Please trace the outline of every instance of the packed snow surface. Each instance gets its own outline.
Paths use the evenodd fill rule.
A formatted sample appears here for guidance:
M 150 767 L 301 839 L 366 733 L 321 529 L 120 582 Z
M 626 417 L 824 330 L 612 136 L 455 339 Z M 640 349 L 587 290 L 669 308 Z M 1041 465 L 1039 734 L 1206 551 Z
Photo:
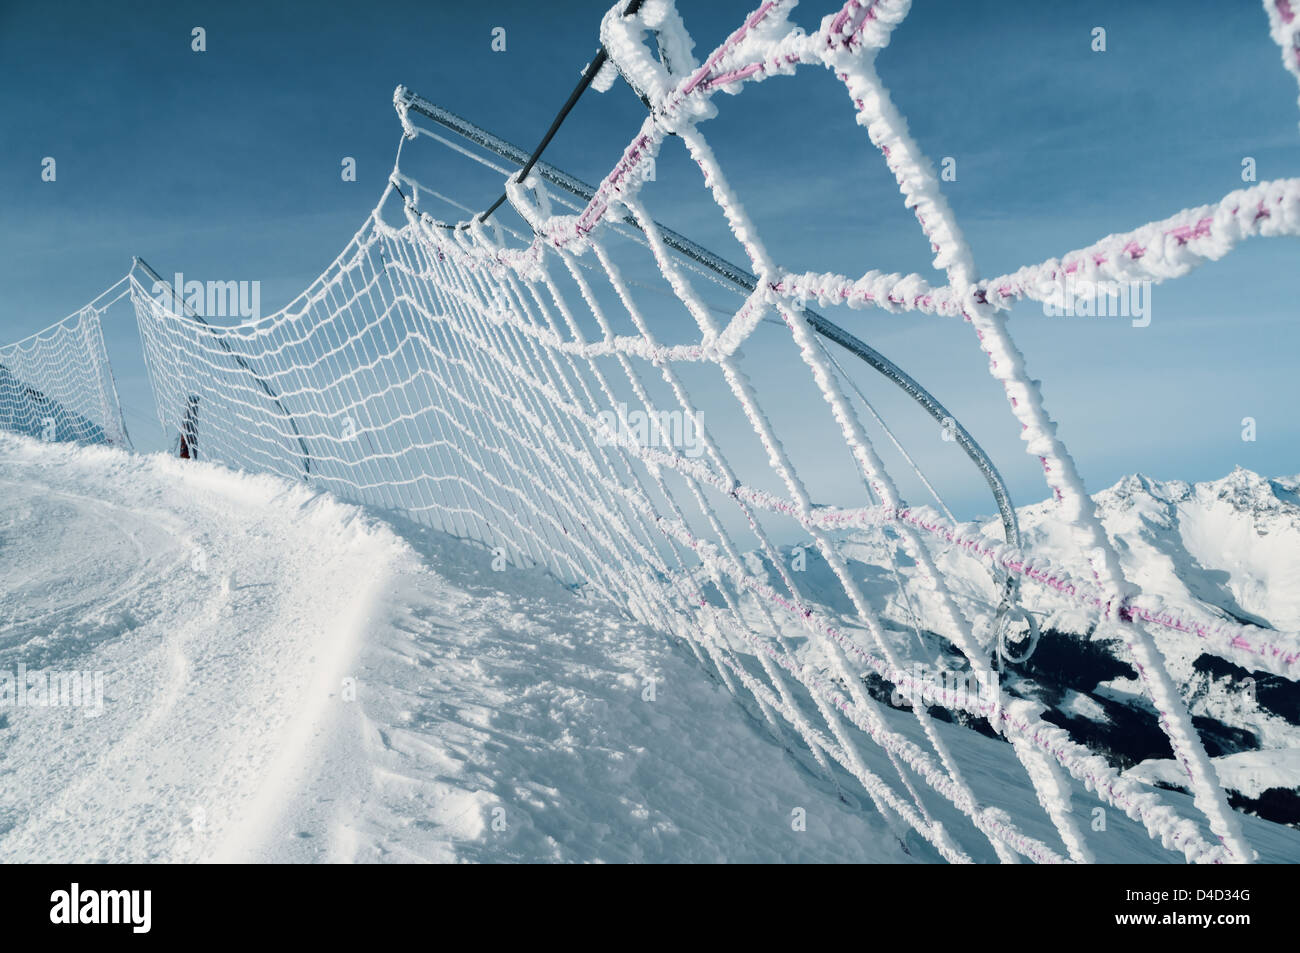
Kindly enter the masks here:
M 907 860 L 900 846 L 870 814 L 844 802 L 766 735 L 679 648 L 531 571 L 492 571 L 492 554 L 407 525 L 408 540 L 360 510 L 275 478 L 231 473 L 207 464 L 0 437 L 0 671 L 103 672 L 103 707 L 0 707 L 0 861 L 376 860 L 682 860 Z M 806 830 L 794 830 L 796 808 L 806 817 Z
M 533 570 L 500 567 L 488 551 L 272 477 L 237 474 L 208 464 L 0 437 L 0 861 L 929 861 L 936 857 L 914 834 L 900 841 L 863 800 L 819 774 L 808 753 L 782 741 L 702 671 L 688 650 Z M 1050 841 L 1052 829 L 1009 746 L 956 725 L 939 725 L 980 798 L 1009 812 L 1026 832 Z M 1113 810 L 1099 832 L 1091 796 L 1077 791 L 1072 806 L 1099 860 L 1178 860 Z M 53 704 L 50 690 L 16 701 L 19 668 L 55 681 L 74 671 L 103 687 L 86 705 Z M 1300 832 L 1254 818 L 1241 819 L 1262 860 L 1300 860 Z M 934 802 L 931 810 L 968 842 L 963 817 Z M 885 711 L 895 731 L 915 732 L 909 713 Z M 1195 816 L 1185 794 L 1162 792 L 1182 813 Z M 1244 758 L 1240 769 L 1266 774 L 1281 768 Z M 872 769 L 886 775 L 888 760 L 867 749 Z

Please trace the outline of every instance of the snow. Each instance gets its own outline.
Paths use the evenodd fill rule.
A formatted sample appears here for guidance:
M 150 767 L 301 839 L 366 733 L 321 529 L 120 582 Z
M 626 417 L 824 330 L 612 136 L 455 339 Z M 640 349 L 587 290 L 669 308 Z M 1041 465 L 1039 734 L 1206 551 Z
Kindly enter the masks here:
M 848 4 L 811 35 L 790 27 L 782 2 L 764 3 L 701 64 L 670 0 L 650 0 L 629 17 L 617 6 L 601 24 L 611 63 L 647 101 L 651 113 L 583 211 L 557 216 L 537 179 L 507 181 L 507 197 L 537 234 L 525 249 L 508 249 L 477 220 L 449 229 L 418 208 L 419 185 L 396 170 L 369 223 L 295 306 L 260 322 L 205 333 L 132 289 L 161 420 L 202 403 L 204 457 L 276 472 L 391 506 L 539 556 L 559 573 L 620 600 L 625 616 L 516 569 L 500 590 L 483 582 L 482 553 L 270 478 L 13 443 L 13 590 L 3 614 L 21 676 L 28 658 L 107 676 L 107 702 L 72 718 L 5 720 L 17 782 L 0 849 L 20 858 L 64 828 L 105 816 L 113 835 L 64 836 L 69 850 L 202 859 L 660 859 L 789 856 L 786 829 L 771 812 L 820 790 L 821 833 L 798 843 L 837 858 L 846 850 L 955 859 L 1059 860 L 1058 839 L 1073 860 L 1119 856 L 1082 829 L 1066 773 L 1193 861 L 1252 857 L 1191 717 L 1196 712 L 1233 727 L 1234 692 L 1195 670 L 1203 655 L 1262 656 L 1284 677 L 1300 662 L 1294 629 L 1295 599 L 1275 606 L 1270 591 L 1295 582 L 1285 535 L 1228 564 L 1218 550 L 1251 548 L 1232 501 L 1187 512 L 1141 495 L 1106 518 L 1088 493 L 998 308 L 1061 275 L 1169 278 L 1221 257 L 1247 236 L 1300 233 L 1300 181 L 1270 182 L 1000 279 L 984 282 L 937 180 L 871 62 L 910 3 Z M 900 611 L 900 599 L 870 598 L 824 522 L 847 514 L 816 507 L 740 362 L 740 346 L 769 307 L 780 311 L 862 474 L 907 549 L 921 617 L 983 675 L 990 674 L 986 567 L 937 563 L 920 532 L 946 529 L 904 506 L 805 322 L 783 300 L 808 292 L 963 315 L 972 326 L 1055 498 L 1034 552 L 1086 553 L 1099 641 L 1122 641 L 1212 837 L 1062 731 L 1042 723 L 1037 702 L 959 703 L 1014 743 L 985 749 L 963 729 L 937 725 L 923 705 L 901 714 L 870 698 L 861 669 L 899 685 L 924 684 L 875 610 Z M 834 70 L 932 246 L 950 286 L 932 291 L 913 276 L 781 275 L 698 127 L 717 112 L 712 95 L 794 70 L 801 63 Z M 719 371 L 788 498 L 745 487 L 706 437 L 707 465 L 617 442 L 606 452 L 595 396 L 577 360 L 586 359 L 605 399 L 614 397 L 590 359 L 614 355 L 639 395 L 626 358 L 649 357 L 686 413 L 694 412 L 670 362 L 703 361 Z M 669 133 L 687 148 L 760 281 L 747 303 L 721 331 L 668 252 L 639 194 Z M 660 273 L 700 326 L 698 344 L 659 348 L 599 245 L 601 223 L 627 212 L 641 226 Z M 554 254 L 580 283 L 573 259 L 591 251 L 627 306 L 640 337 L 583 339 L 545 263 Z M 796 585 L 749 504 L 801 523 L 852 610 L 848 625 L 822 607 L 838 597 Z M 767 743 L 667 636 L 626 622 L 631 615 L 681 639 L 730 689 L 737 683 L 779 737 L 779 713 L 796 728 L 776 782 Z M 738 506 L 781 586 L 737 551 L 700 491 L 711 484 Z M 684 475 L 712 534 L 692 537 L 659 467 Z M 835 761 L 858 779 L 891 827 L 877 827 L 841 793 Z M 367 290 L 338 307 L 333 293 L 369 268 L 392 295 L 381 313 Z M 1268 749 L 1286 747 L 1294 734 L 1282 718 L 1249 712 L 1249 727 Z M 1070 691 L 1057 711 L 1109 724 L 1101 698 Z M 412 186 L 402 230 L 383 223 L 380 213 L 399 180 Z M 664 564 L 652 527 L 700 562 L 700 575 Z M 1037 596 L 1066 632 L 1095 621 L 1048 593 Z M 1291 8 L 1273 4 L 1274 37 L 1286 50 Z M 1227 624 L 1207 627 L 1176 608 L 1190 600 Z M 350 412 L 383 404 L 360 442 Z M 275 366 L 273 385 L 253 371 L 243 347 Z M 355 317 L 365 323 L 340 345 L 328 332 Z M 633 463 L 642 464 L 669 505 L 656 504 Z M 860 755 L 845 721 L 881 748 Z M 280 398 L 307 397 L 312 409 L 292 415 Z M 395 100 L 406 136 L 417 135 L 402 96 Z M 682 695 L 645 695 L 660 675 Z M 370 358 L 333 361 L 364 339 Z M 424 415 L 451 439 L 411 430 Z M 772 619 L 773 604 L 797 620 L 788 632 Z M 568 341 L 543 301 L 547 294 L 570 330 Z M 810 725 L 809 698 L 834 737 Z M 932 818 L 920 793 L 946 799 Z M 727 612 L 701 595 L 712 581 Z M 907 797 L 880 781 L 895 772 Z
M 1236 621 L 1252 626 L 1260 636 L 1292 647 L 1300 622 L 1300 502 L 1294 493 L 1295 478 L 1269 479 L 1239 468 L 1221 479 L 1192 484 L 1180 481 L 1158 481 L 1138 474 L 1126 477 L 1093 497 L 1107 534 L 1118 542 L 1123 574 L 1142 590 L 1144 598 L 1229 625 Z M 1071 545 L 1068 529 L 1055 520 L 1048 504 L 1034 504 L 1020 509 L 1026 548 L 1042 559 L 1069 565 Z M 1173 673 L 1187 678 L 1192 661 L 1205 650 L 1250 669 L 1267 666 L 1247 653 L 1219 652 L 1218 645 L 1155 626 L 1152 630 Z M 1025 602 L 1046 615 L 1050 624 L 1066 631 L 1087 632 L 1087 622 L 1072 611 L 1067 601 L 1038 586 L 1024 586 Z M 997 523 L 986 524 L 985 534 L 997 533 Z
M 1060 706 L 1062 710 L 1070 712 L 1093 721 L 1105 723 L 1110 720 L 1101 706 L 1093 699 L 1088 696 L 1072 690 L 1067 690 Z
M 213 465 L 0 436 L 0 488 L 7 503 L 0 518 L 0 669 L 103 672 L 103 709 L 0 707 L 0 861 L 929 861 L 939 857 L 918 835 L 906 835 L 906 850 L 868 803 L 838 792 L 804 747 L 775 741 L 764 722 L 708 677 L 687 649 L 534 570 L 494 571 L 491 552 L 418 525 L 340 502 L 293 481 L 229 472 Z M 1051 838 L 1053 829 L 1010 746 L 948 723 L 934 724 L 978 800 L 999 806 L 982 823 L 1013 823 L 1029 837 Z M 1058 787 L 1055 767 L 1029 753 L 1057 812 L 1068 812 L 1079 838 L 1070 853 L 1110 861 L 1176 860 L 1117 811 L 1102 832 L 1091 826 L 1099 805 L 1088 791 Z M 1300 859 L 1300 831 L 1239 816 L 1262 859 Z M 930 796 L 930 811 L 983 861 L 997 859 L 956 808 Z M 880 726 L 924 745 L 926 733 L 911 714 L 880 709 Z M 1265 756 L 1248 761 L 1258 776 L 1295 769 Z M 887 774 L 886 756 L 865 750 L 867 768 Z M 1186 816 L 1186 795 L 1159 792 Z M 1150 784 L 1158 775 L 1135 769 L 1134 779 Z
M 1103 526 L 1120 554 L 1124 574 L 1153 599 L 1211 620 L 1246 621 L 1272 637 L 1293 639 L 1297 627 L 1296 600 L 1300 585 L 1300 501 L 1295 478 L 1266 478 L 1240 467 L 1220 479 L 1198 483 L 1156 480 L 1140 475 L 1128 476 L 1092 497 Z M 1192 715 L 1254 736 L 1261 750 L 1224 756 L 1229 760 L 1248 755 L 1285 764 L 1300 747 L 1300 725 L 1260 705 L 1253 695 L 1254 681 L 1264 677 L 1247 654 L 1226 654 L 1191 633 L 1153 628 L 1159 649 Z M 1051 501 L 1021 507 L 1018 512 L 1027 550 L 1046 565 L 1072 565 L 1073 542 L 1070 529 L 1058 520 Z M 1132 706 L 1148 706 L 1142 685 L 1136 678 L 1116 678 L 1099 682 L 1087 694 L 1067 689 L 1055 707 L 1061 713 L 1104 724 L 1108 720 L 1098 700 L 1113 700 Z M 1089 640 L 1095 620 L 1054 589 L 1025 582 L 1021 603 L 1040 618 L 1044 627 Z M 964 552 L 952 547 L 937 560 L 946 579 L 963 600 L 989 599 L 990 581 Z M 1209 655 L 1225 658 L 1242 669 L 1238 677 L 1199 673 L 1195 664 Z M 859 545 L 853 551 L 863 565 L 883 565 L 882 557 Z M 986 539 L 1001 536 L 1000 522 L 992 519 L 981 528 Z M 1227 788 L 1251 796 L 1233 780 L 1245 776 L 1234 771 L 1221 779 Z M 907 624 L 907 617 L 895 607 L 885 613 L 893 625 Z M 1021 687 L 1037 697 L 1043 688 L 1025 679 Z M 1149 782 L 1156 776 L 1132 770 L 1126 776 Z M 1286 788 L 1300 788 L 1299 780 L 1291 776 Z M 1213 758 L 1217 770 L 1226 758 Z
M 273 477 L 237 474 L 206 464 L 0 436 L 0 484 L 7 504 L 0 519 L 0 670 L 103 671 L 105 701 L 97 717 L 70 708 L 0 707 L 0 861 L 358 860 L 908 861 L 878 818 L 845 801 L 764 733 L 672 642 L 584 599 L 540 573 L 519 571 L 505 596 L 489 552 L 409 524 L 387 525 L 358 508 Z M 795 809 L 806 811 L 806 831 L 791 828 Z M 355 679 L 355 702 L 345 702 L 347 679 Z
M 1176 522 L 1184 549 L 1211 578 L 1208 582 L 1210 594 L 1201 598 L 1231 606 L 1244 617 L 1275 629 L 1300 630 L 1300 506 L 1296 506 L 1296 480 L 1269 480 L 1240 467 L 1228 477 L 1211 485 L 1197 485 L 1191 499 L 1176 503 Z M 1220 589 L 1213 580 L 1222 580 Z
M 1241 752 L 1212 759 L 1215 769 L 1225 786 L 1252 798 L 1257 798 L 1266 790 L 1277 788 L 1288 790 L 1300 790 L 1300 748 L 1281 751 L 1257 751 Z M 1174 762 L 1166 759 L 1150 759 L 1129 770 L 1126 775 L 1151 784 L 1161 784 L 1176 787 L 1185 785 L 1185 779 Z
M 0 654 L 3 669 L 103 672 L 103 708 L 96 718 L 60 707 L 4 708 L 3 757 L 5 776 L 0 858 L 81 861 L 193 860 L 266 837 L 281 808 L 281 793 L 296 783 L 336 716 L 338 687 L 352 663 L 374 596 L 401 554 L 397 542 L 331 499 L 312 497 L 270 477 L 242 477 L 157 456 L 138 459 L 114 450 L 45 445 L 6 436 L 0 444 L 0 483 L 6 494 L 0 564 L 4 584 Z

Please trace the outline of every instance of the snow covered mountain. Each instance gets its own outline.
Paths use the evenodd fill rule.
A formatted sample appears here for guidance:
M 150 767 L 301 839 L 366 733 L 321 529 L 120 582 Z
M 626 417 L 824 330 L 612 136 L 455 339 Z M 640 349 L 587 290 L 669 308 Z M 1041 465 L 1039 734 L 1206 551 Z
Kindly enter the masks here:
M 1094 495 L 1101 519 L 1120 554 L 1126 576 L 1146 594 L 1174 606 L 1197 606 L 1210 617 L 1291 632 L 1300 631 L 1300 499 L 1298 478 L 1269 479 L 1239 467 L 1222 479 L 1192 484 L 1133 475 Z M 1006 671 L 1002 685 L 1011 695 L 1035 699 L 1049 706 L 1047 718 L 1143 781 L 1181 791 L 1185 781 L 1121 642 L 1104 634 L 1075 604 L 1047 588 L 1025 583 L 1022 588 L 1023 605 L 1039 620 L 1044 632 L 1032 656 Z M 1300 824 L 1300 686 L 1290 680 L 1206 653 L 1198 637 L 1153 626 L 1152 631 L 1236 807 L 1282 823 Z M 1018 509 L 1026 549 L 1089 578 L 1068 530 L 1053 517 L 1053 504 L 1046 501 Z M 940 555 L 939 563 L 961 600 L 989 605 L 994 590 L 988 572 L 952 547 Z M 887 567 L 879 541 L 865 534 L 854 550 L 866 579 L 884 577 Z M 886 618 L 902 629 L 911 625 L 909 608 L 889 597 Z M 813 574 L 813 591 L 838 591 L 828 573 Z M 993 520 L 981 528 L 990 541 L 1001 541 L 1001 524 Z M 916 600 L 920 628 L 933 630 L 923 599 Z M 892 693 L 876 682 L 876 697 L 887 700 Z M 939 639 L 928 640 L 937 654 L 945 654 Z M 900 564 L 899 573 L 910 578 L 911 567 Z
M 1095 496 L 1105 528 L 1119 549 L 1128 580 L 1173 605 L 1198 605 L 1223 618 L 1276 630 L 1300 631 L 1300 479 L 1269 479 L 1239 467 L 1222 479 L 1194 484 L 1129 476 Z M 1156 638 L 1235 806 L 1284 823 L 1300 822 L 1300 686 L 1282 677 L 1249 669 L 1206 653 L 1193 635 L 1157 631 Z M 1068 646 L 1094 645 L 1104 650 L 1095 667 L 1061 664 L 1049 654 L 1031 657 L 1023 668 L 1026 691 L 1037 691 L 1052 700 L 1060 723 L 1106 746 L 1121 763 L 1139 762 L 1131 774 L 1164 786 L 1180 787 L 1182 779 L 1148 708 L 1134 691 L 1135 677 L 1116 642 L 1079 642 L 1078 629 L 1058 620 L 1050 641 L 1068 658 Z M 1034 546 L 1065 548 L 1045 503 L 1023 509 L 1022 519 Z M 1054 688 L 1047 687 L 1049 675 L 1058 679 Z
M 1143 590 L 1179 603 L 1200 602 L 1228 618 L 1268 628 L 1292 630 L 1300 628 L 1300 477 L 1269 479 L 1239 467 L 1220 480 L 1191 484 L 1180 481 L 1156 481 L 1141 475 L 1130 475 L 1094 497 L 1109 535 L 1124 544 L 1122 554 L 1126 576 Z M 1050 503 L 1040 503 L 1020 509 L 1022 526 L 1028 531 L 1031 549 L 1045 544 L 1059 552 L 1069 547 L 1052 518 Z

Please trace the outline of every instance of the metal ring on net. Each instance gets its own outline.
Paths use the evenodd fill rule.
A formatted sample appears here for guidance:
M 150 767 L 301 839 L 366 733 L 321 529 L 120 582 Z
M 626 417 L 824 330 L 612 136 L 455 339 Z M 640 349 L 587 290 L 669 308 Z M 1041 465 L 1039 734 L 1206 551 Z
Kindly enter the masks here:
M 1015 593 L 1009 585 L 1007 594 L 997 611 L 994 631 L 993 652 L 1000 668 L 1004 664 L 1020 664 L 1028 660 L 1036 649 L 1041 633 L 1040 627 L 1030 612 L 1014 599 Z M 1024 621 L 1027 627 L 1027 640 L 1028 644 L 1021 655 L 1017 656 L 1010 651 L 1007 638 L 1014 620 L 1018 618 Z

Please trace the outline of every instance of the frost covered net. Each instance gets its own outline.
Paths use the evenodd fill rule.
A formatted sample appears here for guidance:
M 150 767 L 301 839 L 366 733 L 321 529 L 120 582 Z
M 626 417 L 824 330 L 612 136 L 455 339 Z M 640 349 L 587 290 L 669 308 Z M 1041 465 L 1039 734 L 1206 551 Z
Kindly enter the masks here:
M 100 314 L 131 291 L 125 277 L 80 311 L 17 343 L 0 346 L 0 428 L 50 441 L 70 441 L 127 445 L 128 440 L 116 389 L 103 340 Z
M 1004 321 L 1011 301 L 1043 297 L 1064 278 L 1162 281 L 1222 256 L 1247 236 L 1300 234 L 1300 180 L 1268 182 L 1008 276 L 983 281 L 933 174 L 875 71 L 875 57 L 910 6 L 906 0 L 850 1 L 807 34 L 786 20 L 791 4 L 768 0 L 701 62 L 671 2 L 648 0 L 634 16 L 611 10 L 600 32 L 611 61 L 594 85 L 606 89 L 621 75 L 650 106 L 650 115 L 588 201 L 569 205 L 536 174 L 523 183 L 502 167 L 510 204 L 490 220 L 458 219 L 460 181 L 423 176 L 399 163 L 374 213 L 322 277 L 280 313 L 233 327 L 214 327 L 130 280 L 160 420 L 199 458 L 288 476 L 489 545 L 504 566 L 539 565 L 685 642 L 703 664 L 778 732 L 793 732 L 833 783 L 849 777 L 899 833 L 912 829 L 946 859 L 1091 860 L 1070 799 L 1080 788 L 1131 817 L 1167 848 L 1200 863 L 1253 858 L 1148 628 L 1159 625 L 1201 640 L 1204 650 L 1294 679 L 1300 668 L 1300 636 L 1228 623 L 1142 595 L 1129 583 Z M 911 463 L 877 415 L 812 330 L 808 301 L 960 317 L 971 326 L 1079 549 L 1078 565 L 1056 566 L 955 522 L 945 508 L 909 506 L 900 487 Z M 788 274 L 776 266 L 700 130 L 716 112 L 715 95 L 809 67 L 831 69 L 929 239 L 948 285 L 932 288 L 921 275 Z M 1041 718 L 1041 705 L 1002 692 L 994 662 L 1007 580 L 1049 587 L 1091 614 L 1100 630 L 1125 642 L 1203 817 L 1188 817 Z M 687 149 L 758 281 L 745 293 L 675 249 L 646 206 L 645 187 L 662 147 Z M 935 705 L 984 722 L 1014 747 L 1042 811 L 1012 818 L 991 791 L 977 796 L 931 714 Z M 986 593 L 956 592 L 935 561 L 938 550 L 966 555 L 986 567 Z M 429 139 L 482 162 L 485 157 L 416 123 L 409 93 L 397 91 L 405 147 Z M 963 659 L 980 690 L 966 691 L 915 666 L 942 650 Z M 1288 2 L 1266 2 L 1272 32 L 1292 72 L 1299 26 Z M 809 599 L 798 560 L 816 557 L 838 587 L 835 599 Z M 40 359 L 41 382 L 99 365 L 73 350 Z M 867 686 L 870 678 L 912 701 L 908 731 Z M 752 372 L 755 351 L 782 348 L 787 372 L 778 382 Z M 866 576 L 852 555 L 861 545 L 878 546 L 880 571 Z

